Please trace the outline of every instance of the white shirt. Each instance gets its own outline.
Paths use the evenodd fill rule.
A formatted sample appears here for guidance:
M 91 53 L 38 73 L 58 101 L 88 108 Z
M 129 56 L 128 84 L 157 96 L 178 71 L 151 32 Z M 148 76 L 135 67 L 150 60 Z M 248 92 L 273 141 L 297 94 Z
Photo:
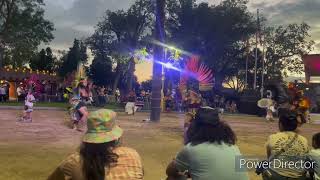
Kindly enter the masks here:
M 22 90 L 19 86 L 17 89 L 17 94 L 19 97 L 22 93 Z
M 4 87 L 0 87 L 0 95 L 5 95 L 6 93 L 5 88 Z
M 30 95 L 28 94 L 25 101 L 25 105 L 32 108 L 33 106 L 33 101 L 35 101 L 35 97 L 31 94 Z

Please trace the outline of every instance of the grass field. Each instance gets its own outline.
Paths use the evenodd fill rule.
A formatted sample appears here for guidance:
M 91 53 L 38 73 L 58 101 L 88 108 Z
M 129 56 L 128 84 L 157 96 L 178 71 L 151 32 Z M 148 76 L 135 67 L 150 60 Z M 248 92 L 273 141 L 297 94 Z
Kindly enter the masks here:
M 74 151 L 78 148 L 82 134 L 78 132 L 73 131 L 65 126 L 64 122 L 67 117 L 65 112 L 61 111 L 34 111 L 34 123 L 16 123 L 16 116 L 19 111 L 9 110 L 0 110 L 0 167 L 1 171 L 0 176 L 0 180 L 41 180 L 46 178 L 66 156 Z M 182 146 L 182 128 L 184 117 L 182 114 L 163 114 L 160 123 L 142 123 L 142 120 L 148 117 L 148 113 L 137 113 L 135 116 L 119 115 L 119 124 L 125 131 L 122 144 L 135 148 L 142 157 L 145 170 L 145 180 L 156 180 L 165 179 L 165 168 Z M 277 131 L 277 123 L 267 123 L 260 118 L 248 116 L 226 115 L 223 118 L 230 124 L 237 134 L 238 138 L 238 145 L 244 155 L 259 155 L 264 156 L 265 152 L 264 144 L 269 134 Z M 300 132 L 310 140 L 313 133 L 320 130 L 320 125 L 305 125 Z M 250 179 L 255 180 L 262 179 L 250 171 Z

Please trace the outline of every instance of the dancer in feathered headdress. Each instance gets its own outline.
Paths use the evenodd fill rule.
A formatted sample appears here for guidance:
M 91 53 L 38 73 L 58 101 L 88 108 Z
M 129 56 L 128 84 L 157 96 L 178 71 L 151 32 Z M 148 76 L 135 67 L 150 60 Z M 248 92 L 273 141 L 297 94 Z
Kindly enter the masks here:
M 181 75 L 180 82 L 180 89 L 184 103 L 188 103 L 189 105 L 189 110 L 193 112 L 194 112 L 200 107 L 201 101 L 201 95 L 192 90 L 187 91 L 187 84 L 189 79 L 191 78 L 196 79 L 199 83 L 199 87 L 205 89 L 209 89 L 213 87 L 214 77 L 211 69 L 210 69 L 204 64 L 200 63 L 199 58 L 200 57 L 194 56 L 191 59 L 186 62 L 184 71 Z

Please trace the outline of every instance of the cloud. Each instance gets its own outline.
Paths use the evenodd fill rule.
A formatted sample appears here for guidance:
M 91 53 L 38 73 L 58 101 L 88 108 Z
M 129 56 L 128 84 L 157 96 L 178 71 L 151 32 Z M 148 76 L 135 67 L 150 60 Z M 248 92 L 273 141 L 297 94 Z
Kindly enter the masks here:
M 320 41 L 320 20 L 319 22 L 320 16 L 319 10 L 320 8 L 320 0 L 286 0 L 278 1 L 274 0 L 266 1 L 255 0 L 254 3 L 250 4 L 251 9 L 255 9 L 259 8 L 264 16 L 267 17 L 268 21 L 271 25 L 286 25 L 292 23 L 300 23 L 305 22 L 310 25 L 311 29 L 310 30 L 311 39 L 317 42 Z M 317 45 L 314 53 L 320 53 L 320 49 L 319 45 Z
M 89 36 L 94 32 L 94 27 L 100 19 L 104 14 L 106 10 L 113 10 L 126 9 L 135 1 L 133 0 L 74 0 L 45 0 L 45 17 L 51 21 L 55 24 L 56 31 L 54 33 L 55 38 L 50 44 L 53 48 L 60 49 L 66 49 L 71 46 L 74 38 L 84 38 Z
M 286 25 L 292 23 L 300 23 L 305 22 L 311 26 L 310 33 L 311 39 L 317 42 L 320 41 L 320 15 L 319 11 L 320 7 L 320 0 L 249 0 L 248 5 L 248 9 L 254 14 L 256 13 L 256 9 L 259 9 L 261 14 L 266 17 L 270 25 Z M 223 0 L 207 0 L 211 4 L 217 4 Z M 317 45 L 315 52 L 320 53 L 320 49 Z M 205 1 L 205 0 L 201 0 L 201 2 Z
M 56 38 L 51 44 L 53 48 L 57 47 L 61 48 L 62 47 L 67 48 L 71 46 L 74 38 L 81 38 L 89 36 L 93 32 L 94 28 L 107 9 L 112 10 L 127 9 L 130 5 L 134 3 L 134 0 L 45 0 L 46 5 L 45 10 L 46 17 L 54 23 L 56 28 L 54 34 Z M 266 17 L 271 25 L 283 25 L 291 23 L 300 23 L 304 21 L 311 26 L 310 34 L 312 39 L 319 43 L 320 43 L 320 15 L 319 11 L 320 7 L 320 1 L 318 0 L 249 0 L 248 7 L 250 11 L 254 14 L 259 7 L 261 13 Z M 198 0 L 198 2 L 207 2 L 211 4 L 218 4 L 223 0 Z M 320 53 L 320 49 L 318 44 L 316 51 Z

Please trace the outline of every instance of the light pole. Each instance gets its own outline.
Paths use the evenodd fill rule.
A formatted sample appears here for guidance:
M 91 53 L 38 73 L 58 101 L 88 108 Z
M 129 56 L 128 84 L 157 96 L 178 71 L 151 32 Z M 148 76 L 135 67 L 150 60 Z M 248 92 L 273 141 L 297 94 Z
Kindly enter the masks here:
M 257 69 L 258 53 L 258 39 L 259 27 L 260 29 L 259 24 L 259 9 L 257 9 L 257 25 L 256 40 L 255 55 L 255 59 L 254 74 L 254 80 L 253 89 L 256 90 L 257 86 Z
M 165 70 L 163 65 L 162 66 L 161 82 L 161 107 L 162 113 L 165 109 L 165 101 L 164 99 L 165 95 L 164 91 L 165 79 Z
M 161 84 L 162 72 L 162 65 L 158 63 L 153 63 L 153 70 L 152 87 L 151 108 L 150 120 L 154 122 L 156 122 L 160 121 L 161 105 L 161 90 L 162 82 Z M 165 0 L 156 0 L 156 15 L 155 32 L 155 36 L 156 40 L 163 43 L 165 34 L 164 30 L 165 10 L 164 12 L 165 4 Z M 155 45 L 154 48 L 154 59 L 158 61 L 163 61 L 164 55 L 163 47 Z

